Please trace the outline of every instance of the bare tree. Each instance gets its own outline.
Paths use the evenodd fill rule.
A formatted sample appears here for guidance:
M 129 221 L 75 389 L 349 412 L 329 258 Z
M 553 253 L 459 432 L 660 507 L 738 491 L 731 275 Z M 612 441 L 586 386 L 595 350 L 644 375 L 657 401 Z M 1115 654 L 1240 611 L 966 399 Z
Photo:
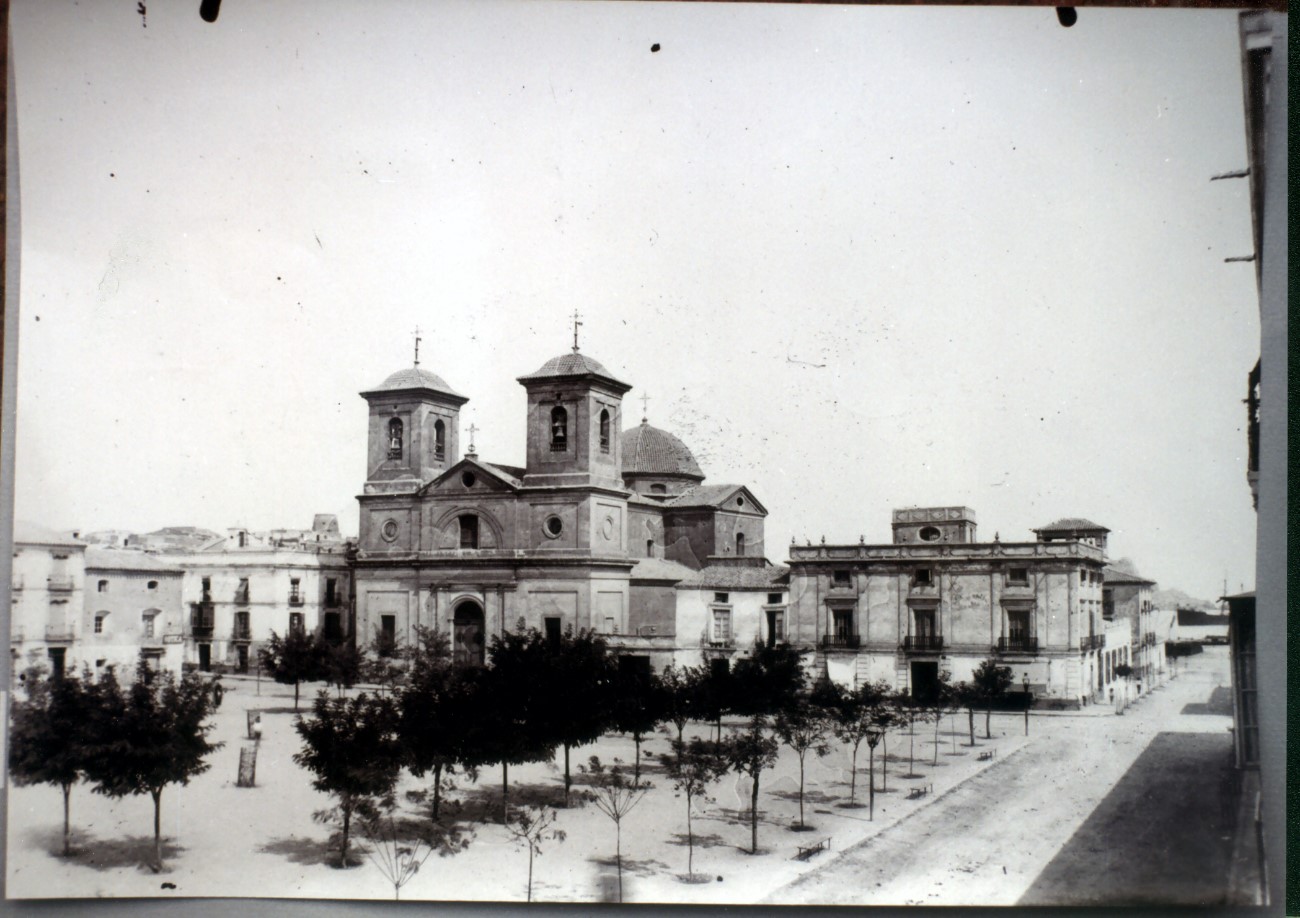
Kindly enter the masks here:
M 541 856 L 543 843 L 549 841 L 563 841 L 567 834 L 562 830 L 554 827 L 557 817 L 556 811 L 532 806 L 518 809 L 505 825 L 516 843 L 526 846 L 529 854 L 528 871 L 527 902 L 532 902 L 533 866 L 534 858 Z
M 709 786 L 728 773 L 731 767 L 724 750 L 716 742 L 695 738 L 688 744 L 679 740 L 673 741 L 673 758 L 665 762 L 667 774 L 674 782 L 674 787 L 686 796 L 688 836 L 688 878 L 693 877 L 693 840 L 692 807 L 695 799 L 705 795 Z
M 616 829 L 616 865 L 618 878 L 619 896 L 618 902 L 622 902 L 623 892 L 621 854 L 621 822 L 643 799 L 649 789 L 649 785 L 642 785 L 635 779 L 629 783 L 623 776 L 617 762 L 610 768 L 606 769 L 598 757 L 593 755 L 586 770 L 595 778 L 595 790 L 589 794 L 589 798 L 599 810 L 614 822 Z

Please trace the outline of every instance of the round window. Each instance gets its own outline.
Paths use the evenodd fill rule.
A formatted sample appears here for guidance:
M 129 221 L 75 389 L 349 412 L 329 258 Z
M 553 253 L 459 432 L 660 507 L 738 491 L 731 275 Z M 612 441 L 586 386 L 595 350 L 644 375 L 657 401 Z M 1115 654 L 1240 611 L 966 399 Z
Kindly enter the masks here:
M 557 537 L 563 532 L 563 524 L 560 518 L 552 516 L 545 521 L 544 528 L 547 535 L 553 538 Z
M 739 507 L 743 507 L 745 502 L 743 496 L 738 496 L 736 500 L 736 505 Z
M 381 535 L 383 539 L 390 542 L 396 539 L 399 533 L 399 526 L 396 520 L 390 519 L 382 523 L 381 531 Z
M 473 472 L 467 471 L 462 474 L 461 479 L 463 486 L 467 488 L 473 487 L 476 481 L 476 478 Z
M 933 526 L 925 526 L 919 532 L 919 536 L 923 541 L 932 542 L 939 540 L 941 534 L 939 529 Z

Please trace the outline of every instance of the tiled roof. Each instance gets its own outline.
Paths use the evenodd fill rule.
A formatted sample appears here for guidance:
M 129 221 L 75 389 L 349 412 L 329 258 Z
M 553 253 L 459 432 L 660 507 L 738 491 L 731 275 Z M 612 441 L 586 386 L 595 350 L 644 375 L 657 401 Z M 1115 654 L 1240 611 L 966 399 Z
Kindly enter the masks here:
M 789 571 L 788 567 L 775 565 L 762 567 L 723 565 L 712 565 L 695 572 L 689 577 L 678 584 L 678 589 L 721 589 L 784 590 L 788 587 L 782 581 Z
M 678 437 L 654 427 L 643 421 L 640 426 L 624 430 L 621 434 L 621 445 L 623 474 L 659 474 L 688 476 L 701 481 L 705 477 L 689 449 Z
M 1113 566 L 1106 566 L 1103 572 L 1105 583 L 1131 583 L 1155 585 L 1155 581 L 1143 577 L 1135 572 L 1126 571 L 1118 569 Z
M 141 551 L 126 549 L 109 549 L 93 546 L 86 549 L 85 566 L 87 570 L 109 570 L 158 572 L 179 574 L 183 572 L 182 568 Z
M 15 522 L 14 527 L 13 540 L 15 544 L 31 544 L 80 546 L 86 544 L 67 533 L 55 531 L 34 523 L 19 520 Z
M 550 358 L 539 370 L 516 378 L 520 381 L 536 379 L 546 379 L 570 376 L 597 376 L 620 385 L 627 386 L 614 376 L 599 362 L 576 351 Z
M 717 507 L 744 486 L 734 484 L 717 484 L 713 485 L 699 485 L 691 488 L 674 498 L 666 502 L 665 506 L 677 508 Z M 753 510 L 762 513 L 766 512 L 751 495 L 745 509 Z
M 1089 530 L 1093 531 L 1110 532 L 1108 528 L 1083 518 L 1063 518 L 1052 523 L 1034 530 L 1036 532 L 1060 532 Z
M 681 581 L 694 575 L 695 571 L 688 567 L 677 562 L 658 558 L 641 558 L 634 566 L 630 574 L 631 580 L 636 581 L 656 580 L 661 581 Z
M 508 483 L 516 487 L 520 487 L 525 470 L 517 468 L 489 463 L 477 460 L 474 460 L 481 466 L 504 480 Z
M 428 389 L 459 397 L 463 397 L 449 386 L 442 378 L 427 370 L 417 367 L 410 367 L 398 371 L 392 374 L 378 386 L 364 394 L 368 394 L 389 391 L 413 389 Z

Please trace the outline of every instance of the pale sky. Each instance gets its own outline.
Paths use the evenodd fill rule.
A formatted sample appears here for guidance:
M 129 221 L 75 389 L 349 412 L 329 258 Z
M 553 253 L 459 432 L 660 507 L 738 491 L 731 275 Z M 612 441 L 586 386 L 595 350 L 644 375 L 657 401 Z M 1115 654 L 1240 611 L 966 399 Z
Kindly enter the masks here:
M 1050 8 L 848 8 L 733 4 L 225 2 L 215 25 L 200 21 L 197 4 L 117 4 L 14 0 L 11 19 L 18 112 L 22 235 L 15 515 L 57 528 L 151 530 L 165 525 L 297 527 L 328 511 L 354 534 L 365 467 L 366 405 L 357 393 L 411 362 L 411 329 L 424 329 L 422 363 L 471 400 L 461 413 L 484 460 L 523 465 L 525 392 L 514 380 L 570 347 L 572 310 L 583 313 L 582 348 L 630 385 L 624 426 L 636 424 L 647 391 L 650 422 L 684 438 L 713 482 L 747 483 L 768 509 L 766 556 L 784 562 L 790 540 L 888 542 L 891 508 L 964 504 L 977 510 L 980 539 L 1022 540 L 1058 516 L 1084 516 L 1112 528 L 1111 556 L 1130 556 L 1146 576 L 1206 598 L 1253 582 L 1255 518 L 1245 477 L 1245 379 L 1260 349 L 1254 267 L 1222 260 L 1252 252 L 1247 182 L 1208 179 L 1246 165 L 1235 11 L 1080 9 L 1076 26 L 1062 29 Z

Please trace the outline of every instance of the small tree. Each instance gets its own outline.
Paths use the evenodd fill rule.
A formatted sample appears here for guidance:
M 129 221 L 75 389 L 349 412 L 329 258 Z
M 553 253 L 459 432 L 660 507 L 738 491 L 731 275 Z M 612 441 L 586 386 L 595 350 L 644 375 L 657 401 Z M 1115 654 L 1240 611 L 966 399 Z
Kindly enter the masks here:
M 986 739 L 991 739 L 991 711 L 994 703 L 1002 700 L 1006 695 L 1014 679 L 1014 675 L 1010 667 L 998 664 L 995 660 L 990 658 L 983 661 L 977 666 L 973 674 L 972 681 L 985 706 L 986 720 Z
M 943 669 L 940 673 L 931 693 L 924 699 L 927 710 L 927 716 L 933 720 L 935 726 L 934 735 L 934 750 L 932 762 L 932 766 L 938 765 L 938 753 L 940 742 L 940 728 L 944 714 L 954 705 L 954 687 L 949 670 Z
M 322 676 L 323 669 L 321 648 L 316 639 L 301 629 L 292 629 L 283 638 L 272 630 L 269 642 L 258 651 L 262 667 L 268 671 L 277 683 L 294 685 L 294 707 L 297 712 L 299 705 L 299 687 L 301 682 L 319 680 Z
M 954 707 L 964 707 L 968 715 L 970 746 L 975 747 L 975 735 L 974 716 L 975 710 L 982 702 L 982 697 L 979 688 L 973 682 L 963 681 L 958 683 L 953 687 L 954 701 Z
M 834 719 L 832 728 L 837 738 L 851 746 L 850 806 L 855 803 L 856 781 L 856 759 L 861 743 L 874 734 L 881 735 L 888 726 L 888 709 L 889 685 L 883 682 L 869 682 L 862 685 L 854 692 L 841 692 L 840 702 L 830 709 Z M 872 789 L 874 792 L 874 747 L 872 753 Z
M 797 697 L 776 715 L 774 726 L 776 736 L 794 751 L 798 757 L 800 774 L 799 795 L 799 830 L 805 829 L 804 814 L 805 760 L 808 752 L 813 750 L 819 758 L 829 754 L 831 746 L 826 742 L 830 728 L 829 720 L 823 709 L 813 705 L 805 698 Z
M 621 672 L 615 682 L 611 708 L 613 729 L 632 735 L 635 750 L 633 776 L 633 783 L 640 783 L 640 767 L 641 745 L 645 736 L 653 732 L 664 716 L 666 694 L 660 680 L 653 673 L 643 674 L 632 672 Z
M 453 663 L 448 639 L 435 632 L 426 632 L 419 643 L 424 649 L 414 657 L 408 681 L 397 697 L 399 716 L 398 730 L 411 772 L 419 778 L 432 770 L 431 817 L 436 822 L 439 818 L 444 775 L 452 773 L 465 755 L 465 742 L 472 725 L 480 716 L 475 689 L 476 671 Z
M 344 689 L 353 687 L 360 677 L 363 661 L 361 655 L 352 645 L 345 643 L 332 643 L 320 642 L 318 649 L 320 654 L 321 674 L 327 684 L 336 685 L 341 696 Z
M 731 769 L 752 779 L 750 816 L 751 820 L 751 854 L 757 854 L 757 832 L 758 810 L 757 806 L 761 774 L 775 763 L 779 749 L 777 741 L 765 735 L 766 720 L 757 715 L 750 722 L 746 730 L 729 738 L 724 745 Z
M 748 657 L 738 660 L 731 675 L 728 709 L 737 714 L 748 716 L 771 716 L 792 706 L 805 690 L 806 678 L 798 650 L 785 643 L 768 646 L 761 641 L 756 640 Z
M 70 795 L 72 787 L 82 778 L 87 764 L 96 754 L 93 728 L 97 722 L 90 702 L 93 697 L 79 678 L 69 675 L 48 679 L 38 666 L 27 669 L 24 683 L 25 699 L 15 699 L 11 706 L 9 742 L 9 769 L 15 785 L 50 784 L 61 787 L 63 802 L 63 856 L 70 856 Z
M 570 749 L 596 741 L 611 727 L 613 715 L 614 687 L 616 676 L 615 664 L 603 639 L 593 631 L 582 630 L 575 634 L 566 631 L 558 641 L 552 641 L 533 631 L 536 640 L 543 641 L 544 650 L 533 691 L 546 701 L 534 707 L 533 723 L 541 728 L 541 738 L 552 746 L 562 746 L 564 754 L 564 804 L 568 806 L 572 782 L 570 764 Z M 513 661 L 494 658 L 494 665 L 511 665 Z
M 367 647 L 367 651 L 360 664 L 360 672 L 363 678 L 379 687 L 381 695 L 386 691 L 394 691 L 397 683 L 401 681 L 406 672 L 406 661 L 411 654 L 410 649 L 400 644 L 395 635 L 376 627 L 376 633 Z
M 663 718 L 675 726 L 679 744 L 684 738 L 684 728 L 689 721 L 710 719 L 706 711 L 708 707 L 706 699 L 709 670 L 702 665 L 678 669 L 669 664 L 659 679 L 664 691 L 663 699 L 664 705 Z
M 464 850 L 469 846 L 472 835 L 458 826 L 445 827 L 426 823 L 414 829 L 397 818 L 395 801 L 390 797 L 383 800 L 378 807 L 368 808 L 359 821 L 361 833 L 370 844 L 365 852 L 371 861 L 394 886 L 395 900 L 400 899 L 400 891 L 416 874 L 434 851 L 444 857 Z
M 312 787 L 335 798 L 337 806 L 313 814 L 318 822 L 335 825 L 341 867 L 349 866 L 348 853 L 353 817 L 371 818 L 376 814 L 381 803 L 391 796 L 399 774 L 403 751 L 397 733 L 398 716 L 392 701 L 363 693 L 352 699 L 330 699 L 323 690 L 316 697 L 311 718 L 297 718 L 295 728 L 304 741 L 303 749 L 293 756 L 294 761 L 314 775 Z
M 537 807 L 527 807 L 517 811 L 512 819 L 507 820 L 506 826 L 516 843 L 526 846 L 529 854 L 528 869 L 527 901 L 531 903 L 534 857 L 541 856 L 543 843 L 549 841 L 562 841 L 567 837 L 564 831 L 554 827 L 557 817 L 556 811 Z
M 925 722 L 925 714 L 921 700 L 906 690 L 895 693 L 891 701 L 891 705 L 897 725 L 908 727 L 909 749 L 909 768 L 906 777 L 916 777 L 914 762 L 915 725 L 919 722 Z
M 624 779 L 617 763 L 607 770 L 596 755 L 589 758 L 588 770 L 595 780 L 595 790 L 590 794 L 590 798 L 596 807 L 615 823 L 616 831 L 616 862 L 619 890 L 619 902 L 622 902 L 621 822 L 643 799 L 649 788 Z
M 172 672 L 153 672 L 143 660 L 137 665 L 135 681 L 124 691 L 111 667 L 94 686 L 92 708 L 95 712 L 96 755 L 84 765 L 86 776 L 95 783 L 94 791 L 113 798 L 149 793 L 154 805 L 154 870 L 162 871 L 161 816 L 161 795 L 167 784 L 187 785 L 190 779 L 210 769 L 205 757 L 223 745 L 206 740 L 212 726 L 206 722 L 213 707 L 210 684 L 197 673 L 187 673 L 178 681 Z
M 696 738 L 687 744 L 678 739 L 672 742 L 674 757 L 665 763 L 668 776 L 674 781 L 674 787 L 686 797 L 688 836 L 688 877 L 693 877 L 693 840 L 692 807 L 694 799 L 705 794 L 708 787 L 730 771 L 730 764 L 725 750 L 717 743 Z

